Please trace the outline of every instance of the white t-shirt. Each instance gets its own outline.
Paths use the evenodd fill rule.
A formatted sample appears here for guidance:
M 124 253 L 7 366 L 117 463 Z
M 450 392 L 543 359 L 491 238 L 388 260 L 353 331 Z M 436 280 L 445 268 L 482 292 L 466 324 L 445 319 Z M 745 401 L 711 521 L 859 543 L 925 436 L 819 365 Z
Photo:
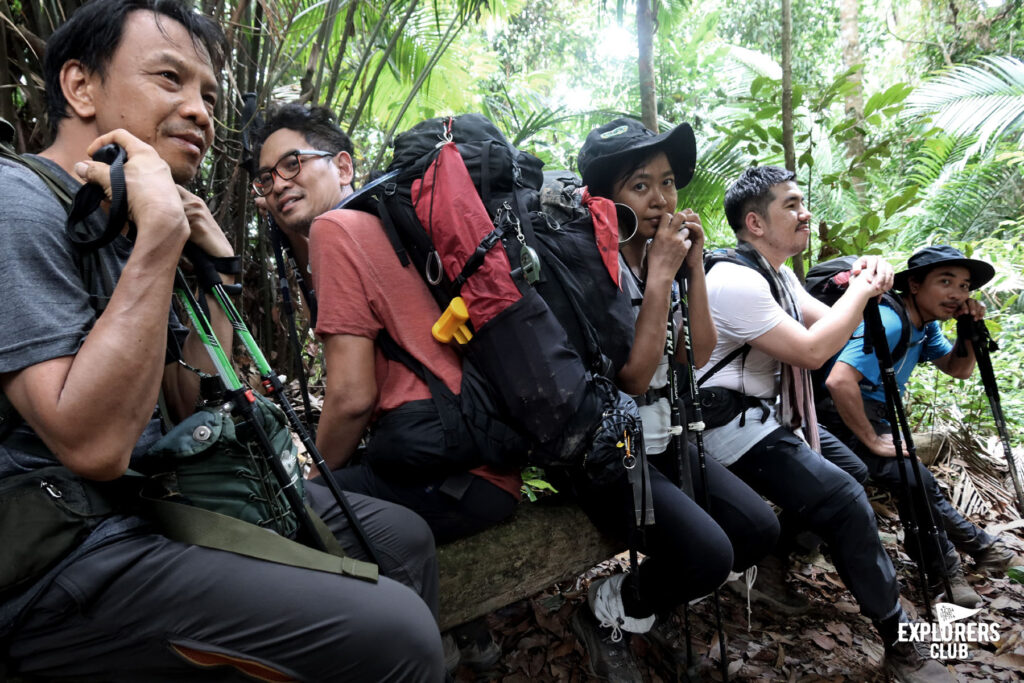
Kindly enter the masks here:
M 697 371 L 698 380 L 733 350 L 771 330 L 789 316 L 773 297 L 767 280 L 753 268 L 721 261 L 711 269 L 707 276 L 707 286 L 711 314 L 717 329 L 718 341 L 708 363 Z M 739 355 L 713 376 L 703 387 L 717 386 L 731 389 L 747 395 L 776 401 L 779 393 L 781 363 L 775 358 L 753 347 L 744 360 Z M 739 427 L 741 416 L 736 416 L 730 423 L 704 432 L 705 445 L 714 458 L 726 466 L 734 463 L 752 447 L 780 426 L 774 410 L 765 423 L 761 423 L 762 409 L 751 408 L 746 411 L 745 426 Z M 801 306 L 808 296 L 790 268 L 783 266 L 779 273 L 790 282 Z

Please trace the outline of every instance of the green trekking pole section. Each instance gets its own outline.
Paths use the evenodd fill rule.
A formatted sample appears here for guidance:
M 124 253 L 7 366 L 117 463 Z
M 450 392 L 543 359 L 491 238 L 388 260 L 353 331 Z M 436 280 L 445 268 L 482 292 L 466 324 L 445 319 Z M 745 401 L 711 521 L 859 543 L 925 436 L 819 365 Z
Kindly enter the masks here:
M 374 564 L 380 565 L 375 549 L 350 506 L 345 495 L 335 480 L 309 432 L 305 427 L 285 394 L 283 385 L 269 364 L 250 332 L 228 293 L 210 257 L 194 244 L 188 241 L 184 253 L 194 265 L 201 288 L 211 294 L 217 302 L 255 363 L 267 395 L 275 398 L 315 464 L 322 478 L 348 519 L 361 544 Z M 225 353 L 218 347 L 222 358 Z M 236 382 L 238 377 L 232 372 Z
M 297 489 L 298 472 L 288 473 L 258 419 L 253 406 L 255 399 L 251 390 L 243 386 L 217 338 L 207 317 L 203 312 L 179 269 L 176 273 L 174 289 L 217 371 L 225 390 L 225 395 L 235 413 L 250 427 L 282 490 L 299 523 L 301 530 L 315 548 L 326 552 L 327 548 L 320 536 Z

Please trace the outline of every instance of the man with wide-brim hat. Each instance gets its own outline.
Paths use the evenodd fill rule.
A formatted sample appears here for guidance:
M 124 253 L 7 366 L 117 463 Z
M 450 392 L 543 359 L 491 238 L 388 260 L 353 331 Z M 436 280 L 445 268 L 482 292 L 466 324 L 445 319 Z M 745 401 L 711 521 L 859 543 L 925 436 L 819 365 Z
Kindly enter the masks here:
M 881 318 L 891 350 L 897 347 L 905 326 L 909 326 L 909 337 L 900 356 L 892 359 L 900 394 L 916 365 L 929 361 L 951 377 L 967 379 L 973 371 L 976 357 L 969 341 L 949 342 L 942 333 L 940 322 L 966 315 L 983 320 L 986 306 L 969 295 L 994 277 L 994 267 L 985 261 L 969 258 L 951 245 L 935 245 L 922 248 L 911 256 L 905 269 L 894 275 L 894 287 L 899 293 L 896 302 L 904 311 L 881 305 Z M 894 493 L 906 529 L 912 501 L 905 499 L 889 423 L 885 417 L 885 397 L 877 356 L 864 352 L 863 325 L 840 353 L 825 382 L 837 409 L 828 423 L 830 430 L 845 441 L 867 465 L 872 481 Z M 976 572 L 1001 572 L 1015 560 L 1015 554 L 953 508 L 928 470 L 921 466 L 921 482 L 927 492 L 939 538 L 939 548 L 930 538 L 921 538 L 924 566 L 931 576 L 938 576 L 944 564 L 951 581 L 952 594 L 944 599 L 968 607 L 976 607 L 983 601 L 965 579 L 956 549 L 972 556 Z M 919 504 L 917 520 L 927 520 L 928 510 Z M 908 553 L 915 554 L 917 545 L 910 540 L 904 545 Z M 909 477 L 912 486 L 916 479 Z

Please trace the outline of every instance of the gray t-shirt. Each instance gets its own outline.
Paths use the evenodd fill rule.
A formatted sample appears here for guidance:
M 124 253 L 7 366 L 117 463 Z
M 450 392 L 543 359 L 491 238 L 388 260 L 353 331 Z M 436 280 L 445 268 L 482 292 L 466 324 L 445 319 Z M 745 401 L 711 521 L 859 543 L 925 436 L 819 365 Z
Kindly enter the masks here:
M 59 200 L 33 171 L 6 159 L 0 160 L 0 276 L 0 372 L 14 372 L 44 361 L 77 353 L 97 317 L 88 297 L 91 291 L 108 297 L 131 251 L 131 241 L 120 235 L 108 246 L 100 250 L 91 288 L 84 285 L 76 249 L 65 236 L 66 211 Z M 0 606 L 0 637 L 15 617 L 53 578 L 68 563 L 84 550 L 144 524 L 143 520 L 115 515 L 97 527 L 80 548 L 23 595 Z M 0 444 L 0 478 L 56 464 L 56 459 L 32 454 Z M 135 448 L 137 454 L 160 437 L 159 420 L 154 420 L 146 429 Z M 81 185 L 54 164 L 42 158 L 74 193 Z M 24 424 L 17 428 L 21 438 L 37 439 L 30 428 Z

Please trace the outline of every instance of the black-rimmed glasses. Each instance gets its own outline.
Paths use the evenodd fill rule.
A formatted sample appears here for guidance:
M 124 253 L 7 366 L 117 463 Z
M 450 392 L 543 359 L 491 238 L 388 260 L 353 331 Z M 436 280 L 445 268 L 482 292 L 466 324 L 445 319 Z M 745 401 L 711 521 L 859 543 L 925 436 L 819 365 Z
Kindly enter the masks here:
M 333 153 L 315 150 L 297 150 L 282 156 L 272 168 L 260 170 L 252 182 L 253 189 L 257 196 L 264 197 L 270 193 L 273 188 L 275 174 L 281 180 L 288 180 L 297 176 L 301 171 L 301 157 L 334 157 Z

